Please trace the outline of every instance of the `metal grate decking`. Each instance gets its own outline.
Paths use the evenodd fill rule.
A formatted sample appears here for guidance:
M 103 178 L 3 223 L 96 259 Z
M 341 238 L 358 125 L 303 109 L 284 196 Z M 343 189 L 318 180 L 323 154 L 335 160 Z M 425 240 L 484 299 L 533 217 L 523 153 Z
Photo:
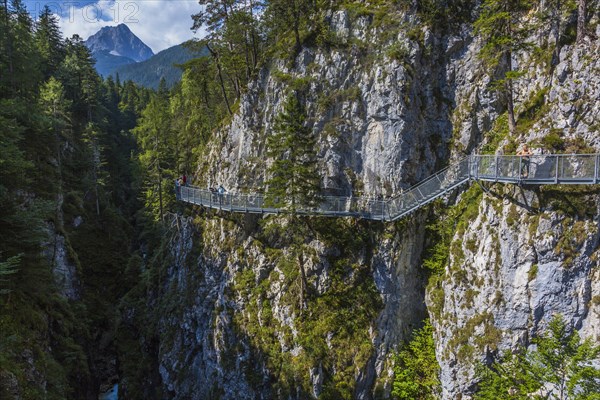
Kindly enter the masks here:
M 531 185 L 560 184 L 600 184 L 600 154 L 584 154 L 564 155 L 505 156 L 485 155 L 473 155 L 463 159 L 440 171 L 397 196 L 386 200 L 375 200 L 362 197 L 346 197 L 324 196 L 320 205 L 314 208 L 298 209 L 296 213 L 304 215 L 318 215 L 332 217 L 352 217 L 372 220 L 393 221 L 409 214 L 459 186 L 473 180 Z M 226 194 L 220 195 L 195 187 L 186 186 L 181 188 L 181 200 L 188 203 L 229 212 L 267 214 L 287 213 L 287 210 L 266 206 L 264 194 Z

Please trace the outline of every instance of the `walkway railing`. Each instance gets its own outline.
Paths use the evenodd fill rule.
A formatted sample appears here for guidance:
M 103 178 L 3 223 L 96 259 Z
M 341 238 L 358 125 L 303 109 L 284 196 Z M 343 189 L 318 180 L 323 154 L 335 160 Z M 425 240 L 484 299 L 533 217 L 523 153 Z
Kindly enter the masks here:
M 321 197 L 321 203 L 318 207 L 297 209 L 296 213 L 304 215 L 318 215 L 334 217 L 353 217 L 374 220 L 393 221 L 411 213 L 421 207 L 446 194 L 462 184 L 475 180 L 533 185 L 550 184 L 600 184 L 600 154 L 579 154 L 575 155 L 552 155 L 514 156 L 475 155 L 465 158 L 440 171 L 397 196 L 386 200 L 375 200 L 362 197 L 349 197 L 327 196 Z M 287 213 L 287 210 L 269 206 L 262 194 L 234 194 L 226 193 L 222 195 L 195 187 L 185 186 L 181 188 L 181 200 L 189 203 L 230 212 L 270 214 Z

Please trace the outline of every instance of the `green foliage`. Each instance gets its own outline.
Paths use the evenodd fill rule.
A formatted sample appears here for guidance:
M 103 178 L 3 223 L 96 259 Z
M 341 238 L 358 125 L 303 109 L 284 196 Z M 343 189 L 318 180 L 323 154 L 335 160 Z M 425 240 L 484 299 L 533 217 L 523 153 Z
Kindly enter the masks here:
M 130 157 L 134 146 L 126 131 L 132 128 L 140 108 L 142 94 L 134 87 L 112 82 L 103 83 L 95 72 L 89 52 L 78 37 L 63 41 L 55 18 L 46 7 L 35 24 L 31 19 L 20 1 L 14 1 L 8 10 L 0 4 L 1 46 L 0 60 L 0 241 L 0 370 L 15 377 L 23 398 L 72 399 L 89 398 L 95 390 L 89 366 L 96 364 L 100 338 L 114 320 L 113 303 L 129 287 L 115 281 L 124 265 L 122 255 L 127 254 L 132 232 L 127 220 L 139 206 L 136 202 L 135 168 Z M 74 293 L 65 291 L 52 272 L 57 269 L 58 251 L 65 253 L 65 262 L 71 264 L 77 275 L 72 284 Z M 110 277 L 111 284 L 98 278 L 96 274 Z M 72 223 L 77 216 L 81 224 L 77 229 Z M 104 348 L 112 346 L 110 342 L 103 342 Z M 67 301 L 66 294 L 74 297 Z
M 556 315 L 549 323 L 547 333 L 533 340 L 536 346 L 516 353 L 509 352 L 489 366 L 479 366 L 478 371 L 480 382 L 475 398 L 480 399 L 512 398 L 516 399 L 536 398 L 571 399 L 597 399 L 600 392 L 600 370 L 591 364 L 600 355 L 600 347 L 589 339 L 582 342 L 577 331 L 568 328 L 562 316 Z
M 475 33 L 482 37 L 484 44 L 480 51 L 479 56 L 487 68 L 492 71 L 492 76 L 499 74 L 492 82 L 492 87 L 505 95 L 507 101 L 508 125 L 511 134 L 516 134 L 516 125 L 514 113 L 513 82 L 522 76 L 523 72 L 513 68 L 513 54 L 530 46 L 528 40 L 530 27 L 524 17 L 534 4 L 528 0 L 484 0 L 482 4 L 479 17 L 474 24 Z
M 497 118 L 494 123 L 493 127 L 485 134 L 487 143 L 481 148 L 481 154 L 494 154 L 500 145 L 500 143 L 508 137 L 509 137 L 508 122 L 507 124 L 508 118 L 506 112 Z
M 525 132 L 529 131 L 537 121 L 548 114 L 549 109 L 546 103 L 546 96 L 550 88 L 542 88 L 536 92 L 524 103 L 521 111 L 518 116 L 517 124 L 520 131 Z
M 298 98 L 298 94 L 291 94 L 286 101 L 282 113 L 277 116 L 274 128 L 274 134 L 267 138 L 267 155 L 275 160 L 267 172 L 271 176 L 267 182 L 267 205 L 289 209 L 293 213 L 302 208 L 317 206 L 319 199 L 320 179 L 317 173 L 316 154 L 316 141 L 309 128 L 305 126 L 305 112 Z
M 173 159 L 176 155 L 175 138 L 171 131 L 169 109 L 169 100 L 164 81 L 161 82 L 162 88 L 156 95 L 152 97 L 147 107 L 143 110 L 141 118 L 133 132 L 139 143 L 142 151 L 139 157 L 142 168 L 146 171 L 145 178 L 145 205 L 154 215 L 157 220 L 163 220 L 166 208 L 173 200 L 173 190 L 174 184 L 169 183 L 176 177 L 171 168 L 175 165 Z
M 481 35 L 485 42 L 480 54 L 481 57 L 489 67 L 493 68 L 497 67 L 504 57 L 514 52 L 529 46 L 529 44 L 525 41 L 528 30 L 523 24 L 522 16 L 531 8 L 532 3 L 526 0 L 511 0 L 507 1 L 495 0 L 485 0 L 481 7 L 480 16 L 474 24 L 476 34 Z M 507 73 L 514 74 L 516 71 L 509 67 Z M 506 79 L 512 79 L 515 77 L 510 77 L 506 76 Z
M 433 275 L 443 274 L 447 266 L 450 252 L 450 244 L 453 238 L 456 233 L 462 234 L 465 228 L 478 213 L 478 209 L 482 194 L 481 189 L 476 186 L 472 186 L 463 195 L 460 202 L 456 205 L 449 208 L 443 217 L 439 218 L 437 212 L 435 220 L 427 225 L 427 235 L 430 239 L 432 245 L 426 248 L 422 266 Z M 438 209 L 442 206 L 438 204 Z
M 435 318 L 440 318 L 444 305 L 444 292 L 441 284 L 449 265 L 450 255 L 455 246 L 452 245 L 452 240 L 456 234 L 460 237 L 464 232 L 466 227 L 477 214 L 483 190 L 474 184 L 463 194 L 460 202 L 454 206 L 449 208 L 439 202 L 433 203 L 436 210 L 435 220 L 429 222 L 426 227 L 426 235 L 429 241 L 424 251 L 422 266 L 428 274 L 427 290 L 431 304 L 428 312 Z M 460 258 L 454 253 L 455 265 L 460 269 Z
M 0 261 L 0 295 L 4 295 L 10 293 L 10 289 L 3 288 L 9 281 L 10 275 L 13 275 L 17 273 L 19 264 L 20 263 L 21 255 L 10 257 L 4 261 Z
M 420 329 L 413 332 L 413 337 L 409 343 L 402 348 L 396 357 L 394 369 L 394 378 L 392 390 L 392 395 L 399 399 L 437 399 L 441 390 L 441 384 L 438 376 L 440 371 L 439 365 L 435 356 L 435 349 L 433 337 L 433 328 L 427 319 L 424 326 Z
M 257 362 L 264 363 L 270 371 L 273 391 L 284 397 L 298 392 L 304 398 L 311 398 L 312 388 L 309 377 L 309 371 L 314 368 L 321 369 L 324 378 L 321 399 L 353 399 L 358 371 L 363 370 L 374 351 L 369 331 L 382 306 L 368 263 L 357 262 L 365 250 L 372 251 L 370 225 L 359 221 L 312 218 L 299 222 L 308 227 L 303 240 L 316 234 L 326 245 L 339 249 L 339 253 L 328 254 L 322 261 L 328 265 L 326 290 L 319 295 L 309 289 L 306 307 L 302 308 L 297 300 L 300 291 L 301 273 L 295 257 L 287 254 L 290 245 L 277 242 L 285 249 L 273 248 L 265 237 L 261 240 L 267 245 L 265 252 L 278 267 L 267 274 L 257 277 L 249 267 L 252 261 L 248 260 L 248 266 L 236 275 L 234 292 L 243 298 L 246 305 L 243 311 L 234 313 L 236 324 L 247 336 L 256 351 L 248 366 L 249 370 L 254 370 Z M 272 288 L 274 283 L 283 289 L 277 303 L 288 309 L 293 319 L 293 327 L 281 321 L 273 312 Z M 305 258 L 321 263 L 312 249 L 303 248 Z M 307 277 L 309 287 L 317 285 L 316 276 Z M 286 232 L 292 228 L 281 220 L 271 222 L 283 225 Z M 243 250 L 240 254 L 240 260 L 246 260 Z

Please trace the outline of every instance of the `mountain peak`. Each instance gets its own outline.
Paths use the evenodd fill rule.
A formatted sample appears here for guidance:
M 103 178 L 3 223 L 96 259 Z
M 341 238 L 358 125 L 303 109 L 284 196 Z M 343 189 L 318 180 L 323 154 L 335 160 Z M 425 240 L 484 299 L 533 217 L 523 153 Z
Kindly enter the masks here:
M 137 62 L 146 60 L 154 55 L 152 49 L 142 42 L 130 29 L 126 24 L 120 24 L 116 26 L 109 26 L 101 28 L 98 32 L 88 38 L 85 43 L 93 55 L 103 52 L 108 52 L 110 54 L 128 58 Z

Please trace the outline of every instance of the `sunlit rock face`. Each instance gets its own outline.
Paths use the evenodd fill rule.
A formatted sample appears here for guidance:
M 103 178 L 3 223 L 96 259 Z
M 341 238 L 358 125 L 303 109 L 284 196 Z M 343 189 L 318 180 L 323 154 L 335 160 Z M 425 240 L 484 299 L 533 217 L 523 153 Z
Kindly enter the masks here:
M 503 98 L 489 88 L 490 78 L 476 57 L 481 45 L 466 27 L 443 36 L 423 29 L 419 41 L 410 39 L 404 30 L 389 40 L 395 51 L 368 52 L 364 49 L 380 45 L 383 33 L 367 16 L 353 20 L 342 10 L 328 16 L 332 31 L 341 45 L 325 51 L 304 47 L 293 62 L 279 60 L 262 69 L 242 98 L 230 124 L 217 133 L 202 156 L 195 180 L 201 187 L 222 184 L 231 192 L 263 190 L 268 161 L 265 156 L 266 139 L 273 131 L 274 120 L 292 86 L 302 95 L 308 114 L 308 123 L 317 137 L 323 191 L 336 195 L 390 196 L 424 178 L 451 161 L 478 150 L 505 107 Z M 598 208 L 578 216 L 531 189 L 497 185 L 477 199 L 476 209 L 465 230 L 453 235 L 450 259 L 441 283 L 441 295 L 435 299 L 426 290 L 426 279 L 420 267 L 424 248 L 429 242 L 425 233 L 426 213 L 414 215 L 407 222 L 383 228 L 372 226 L 372 245 L 354 249 L 351 262 L 368 267 L 381 304 L 365 333 L 373 349 L 354 371 L 354 398 L 390 397 L 391 355 L 430 311 L 445 399 L 468 398 L 475 389 L 474 364 L 528 341 L 543 329 L 553 314 L 560 313 L 585 337 L 598 337 L 598 246 Z M 276 261 L 256 238 L 258 218 L 229 219 L 205 213 L 197 220 L 175 219 L 171 250 L 174 259 L 164 283 L 167 295 L 179 300 L 175 311 L 162 316 L 159 367 L 165 393 L 174 398 L 265 399 L 319 397 L 329 376 L 324 370 L 329 359 L 308 368 L 294 389 L 284 393 L 274 388 L 266 354 L 252 345 L 256 330 L 242 322 L 251 317 L 261 321 L 273 318 L 279 328 L 272 332 L 278 352 L 300 358 L 304 350 L 296 340 L 302 321 L 283 296 L 289 289 Z M 519 107 L 542 90 L 548 108 L 519 139 L 530 142 L 544 137 L 555 128 L 562 129 L 564 140 L 580 140 L 599 151 L 598 133 L 600 85 L 597 41 L 581 47 L 565 46 L 551 75 L 523 53 L 516 60 L 529 71 L 515 89 Z M 318 237 L 306 238 L 314 252 L 306 264 L 311 289 L 318 295 L 326 294 L 332 280 L 330 259 L 344 249 L 328 246 Z M 267 302 L 257 303 L 247 293 L 263 282 Z M 336 339 L 333 331 L 325 334 L 328 347 Z M 591 193 L 585 201 L 598 205 L 598 195 Z

